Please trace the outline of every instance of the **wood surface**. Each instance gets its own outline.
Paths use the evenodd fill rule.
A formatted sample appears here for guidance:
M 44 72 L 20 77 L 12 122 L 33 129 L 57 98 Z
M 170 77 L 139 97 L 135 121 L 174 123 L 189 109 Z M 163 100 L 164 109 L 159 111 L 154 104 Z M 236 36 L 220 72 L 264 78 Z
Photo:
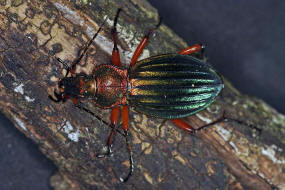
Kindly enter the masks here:
M 223 113 L 234 120 L 219 123 L 194 135 L 190 135 L 178 129 L 168 121 L 148 117 L 131 110 L 130 123 L 131 140 L 134 154 L 135 168 L 134 174 L 126 184 L 119 183 L 118 178 L 126 175 L 128 171 L 128 156 L 123 135 L 119 133 L 116 137 L 113 156 L 103 159 L 96 158 L 95 154 L 102 151 L 110 130 L 104 123 L 91 115 L 75 107 L 71 100 L 64 103 L 54 103 L 48 97 L 57 86 L 57 81 L 64 76 L 64 67 L 56 60 L 56 56 L 70 64 L 79 55 L 80 51 L 107 17 L 102 30 L 82 61 L 77 71 L 90 74 L 95 65 L 111 62 L 112 41 L 110 33 L 114 16 L 119 7 L 124 9 L 118 20 L 118 42 L 123 66 L 127 67 L 133 52 L 146 31 L 158 22 L 158 15 L 155 9 L 143 0 L 107 1 L 48 1 L 0 0 L 0 109 L 16 126 L 22 132 L 36 143 L 42 152 L 56 164 L 58 171 L 51 179 L 51 185 L 56 189 L 213 189 L 285 189 L 285 117 L 277 112 L 261 100 L 240 94 L 226 79 L 224 91 L 211 106 L 204 111 L 185 119 L 193 126 L 197 128 L 220 118 Z M 163 24 L 151 39 L 141 58 L 166 53 L 174 53 L 188 45 Z M 109 110 L 102 110 L 95 107 L 91 100 L 86 100 L 82 103 L 105 121 L 109 121 Z

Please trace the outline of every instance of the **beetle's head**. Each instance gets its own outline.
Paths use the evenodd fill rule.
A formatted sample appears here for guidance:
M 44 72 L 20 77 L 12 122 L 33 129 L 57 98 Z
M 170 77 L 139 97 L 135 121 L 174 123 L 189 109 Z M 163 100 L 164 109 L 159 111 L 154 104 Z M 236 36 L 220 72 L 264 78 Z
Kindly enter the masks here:
M 60 79 L 58 83 L 58 89 L 55 89 L 54 92 L 54 97 L 50 95 L 49 94 L 49 98 L 55 102 L 61 102 L 59 101 L 65 102 L 69 97 L 70 99 L 70 95 L 71 94 L 67 93 L 68 86 L 70 85 L 70 78 L 66 77 L 65 77 L 61 79 Z

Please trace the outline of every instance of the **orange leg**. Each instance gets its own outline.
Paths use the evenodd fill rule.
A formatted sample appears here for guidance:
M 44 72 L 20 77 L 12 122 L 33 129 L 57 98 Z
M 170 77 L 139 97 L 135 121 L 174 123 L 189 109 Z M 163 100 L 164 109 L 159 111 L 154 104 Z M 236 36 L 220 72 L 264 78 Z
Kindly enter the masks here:
M 120 107 L 115 107 L 117 108 L 113 108 L 111 112 L 111 116 L 110 118 L 112 127 L 113 127 L 108 138 L 107 142 L 107 146 L 111 148 L 112 142 L 112 138 L 114 135 L 116 131 L 115 125 L 116 127 L 119 119 L 120 111 Z
M 136 63 L 143 50 L 147 44 L 150 36 L 160 25 L 161 23 L 161 19 L 160 19 L 158 24 L 153 28 L 145 35 L 136 49 L 132 57 L 130 64 L 130 66 L 134 66 Z
M 257 127 L 242 121 L 235 119 L 226 117 L 225 115 L 225 111 L 224 111 L 222 116 L 216 120 L 212 122 L 200 127 L 195 129 L 196 128 L 191 127 L 191 126 L 181 119 L 172 119 L 173 124 L 178 127 L 189 133 L 193 133 L 192 134 L 205 129 L 206 128 L 210 127 L 218 123 L 223 122 L 236 122 L 243 125 L 247 126 L 254 129 L 258 131 L 258 133 L 261 133 L 262 131 L 261 129 Z
M 180 128 L 189 133 L 195 133 L 196 130 L 184 121 L 181 119 L 173 119 L 170 121 L 172 121 L 174 125 Z
M 129 129 L 129 119 L 128 110 L 128 106 L 123 106 L 122 111 L 122 126 L 124 131 L 128 131 Z
M 200 51 L 203 51 L 204 49 L 203 45 L 199 44 L 195 44 L 195 45 L 188 47 L 178 52 L 180 53 L 178 54 L 187 55 Z
M 102 154 L 98 154 L 97 156 L 98 158 L 102 158 L 108 156 L 112 153 L 112 148 L 111 150 L 112 146 L 113 138 L 115 135 L 117 128 L 119 119 L 120 111 L 120 107 L 115 107 L 117 108 L 113 108 L 111 112 L 110 121 L 111 119 L 111 125 L 112 129 L 108 137 L 106 145 L 108 149 L 107 152 L 106 152 Z
M 120 112 L 120 107 L 115 107 L 117 108 L 113 108 L 111 112 L 110 121 L 111 119 L 111 125 L 116 125 L 118 123 Z
M 187 132 L 193 134 L 199 131 L 214 125 L 215 124 L 220 122 L 227 121 L 227 117 L 226 119 L 223 113 L 223 116 L 217 120 L 203 126 L 196 129 L 191 126 L 183 120 L 181 119 L 173 119 L 171 120 L 175 126 L 180 127 L 178 128 L 182 129 Z

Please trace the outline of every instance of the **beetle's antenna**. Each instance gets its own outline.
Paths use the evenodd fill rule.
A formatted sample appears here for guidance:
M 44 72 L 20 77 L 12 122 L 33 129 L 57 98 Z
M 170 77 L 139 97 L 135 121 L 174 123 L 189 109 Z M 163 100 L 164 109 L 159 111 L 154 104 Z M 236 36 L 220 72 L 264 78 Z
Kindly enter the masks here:
M 90 41 L 88 43 L 79 57 L 75 59 L 70 67 L 63 61 L 59 58 L 56 58 L 58 62 L 59 62 L 64 66 L 67 71 L 65 75 L 66 78 L 67 76 L 71 70 L 72 71 L 73 71 L 74 73 L 76 65 L 78 64 L 86 53 L 88 49 L 92 43 L 98 35 L 101 30 L 107 19 L 107 17 L 106 17 L 103 22 L 100 26 L 98 30 L 94 35 Z
M 98 116 L 93 112 L 86 108 L 81 105 L 81 102 L 78 102 L 75 106 L 78 108 L 83 110 L 92 115 L 97 119 L 99 120 L 106 125 L 109 125 L 109 123 L 104 120 L 100 117 Z
M 113 129 L 112 125 L 111 125 L 106 121 L 99 116 L 97 115 L 93 112 L 80 104 L 82 103 L 78 101 L 78 102 L 75 106 L 80 109 L 90 114 L 103 123 L 109 127 L 111 127 Z M 124 135 L 121 131 L 116 128 L 115 130 L 122 135 Z
M 86 53 L 88 49 L 92 43 L 98 35 L 101 30 L 107 19 L 107 17 L 106 17 L 103 22 L 100 26 L 99 28 L 92 38 L 88 43 L 86 47 L 84 49 L 80 56 L 77 58 L 75 60 L 72 64 L 71 67 L 70 66 L 67 70 L 67 72 L 66 76 L 67 76 L 69 72 L 73 70 L 74 71 L 76 66 L 81 60 Z

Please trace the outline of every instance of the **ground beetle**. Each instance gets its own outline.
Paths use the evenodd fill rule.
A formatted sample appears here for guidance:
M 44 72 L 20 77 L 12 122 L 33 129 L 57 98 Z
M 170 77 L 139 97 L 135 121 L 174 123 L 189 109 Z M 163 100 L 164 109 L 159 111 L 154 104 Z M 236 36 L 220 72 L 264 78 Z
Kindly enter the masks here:
M 196 129 L 187 124 L 182 118 L 192 115 L 208 107 L 220 93 L 224 86 L 222 78 L 210 65 L 193 56 L 193 53 L 203 52 L 203 46 L 199 44 L 186 48 L 175 54 L 168 54 L 151 57 L 140 61 L 137 61 L 152 34 L 160 25 L 161 21 L 145 35 L 136 49 L 130 63 L 130 67 L 126 69 L 121 66 L 119 52 L 117 45 L 117 36 L 116 25 L 121 9 L 118 9 L 111 32 L 114 43 L 114 47 L 112 53 L 112 64 L 104 64 L 96 66 L 92 75 L 81 74 L 75 74 L 76 65 L 78 64 L 102 28 L 102 25 L 97 32 L 87 45 L 79 57 L 74 61 L 69 68 L 62 60 L 58 59 L 67 69 L 66 75 L 58 82 L 59 92 L 55 90 L 54 96 L 49 96 L 52 101 L 59 102 L 64 102 L 71 97 L 75 105 L 80 108 L 94 115 L 93 113 L 79 104 L 79 99 L 88 98 L 92 98 L 97 106 L 104 109 L 112 109 L 110 118 L 112 130 L 108 138 L 107 143 L 108 151 L 104 154 L 97 155 L 97 157 L 103 157 L 111 153 L 112 139 L 115 133 L 119 118 L 120 112 L 122 112 L 122 126 L 126 140 L 127 148 L 129 153 L 130 165 L 128 176 L 124 178 L 120 178 L 121 181 L 127 181 L 134 170 L 132 153 L 129 138 L 129 120 L 128 107 L 131 106 L 137 111 L 146 115 L 161 118 L 169 119 L 178 127 L 188 132 L 193 133 L 209 125 Z M 72 76 L 68 76 L 70 72 Z M 221 120 L 212 123 L 220 122 Z

